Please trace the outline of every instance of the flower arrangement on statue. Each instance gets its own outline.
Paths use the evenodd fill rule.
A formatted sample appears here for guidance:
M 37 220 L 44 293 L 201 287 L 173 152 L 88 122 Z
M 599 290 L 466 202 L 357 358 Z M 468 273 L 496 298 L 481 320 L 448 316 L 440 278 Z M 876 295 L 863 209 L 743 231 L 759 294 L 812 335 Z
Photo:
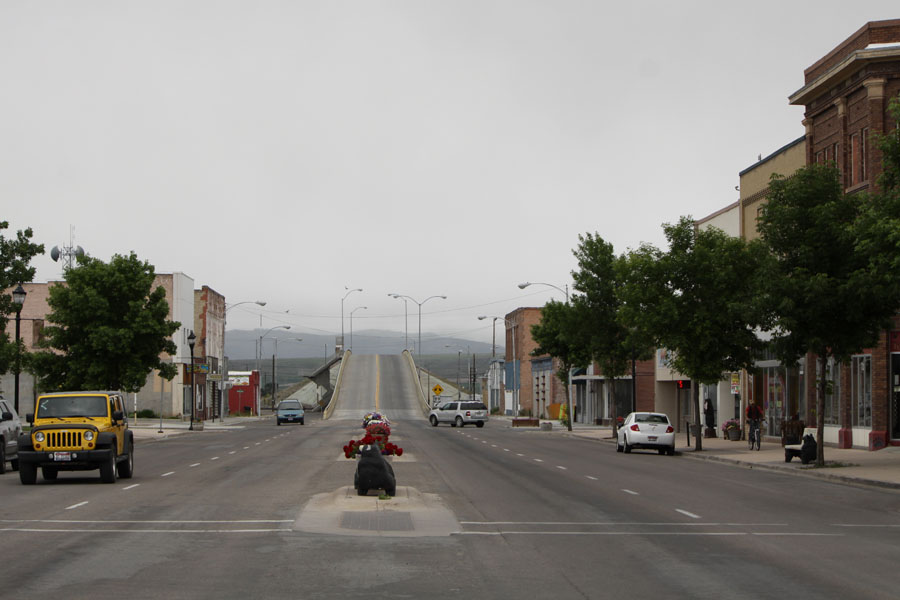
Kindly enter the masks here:
M 381 450 L 381 454 L 387 456 L 392 455 L 401 456 L 404 449 L 389 441 L 391 430 L 389 421 L 385 416 L 378 413 L 368 413 L 363 421 L 366 432 L 364 436 L 358 440 L 350 440 L 348 444 L 342 447 L 346 458 L 351 459 L 356 459 L 362 446 L 377 444 Z
M 378 422 L 383 423 L 389 426 L 390 422 L 386 415 L 376 412 L 371 412 L 366 414 L 363 418 L 362 425 L 363 428 L 367 428 L 371 422 Z
M 724 434 L 731 430 L 735 430 L 740 429 L 740 422 L 736 419 L 729 419 L 722 424 L 722 430 Z

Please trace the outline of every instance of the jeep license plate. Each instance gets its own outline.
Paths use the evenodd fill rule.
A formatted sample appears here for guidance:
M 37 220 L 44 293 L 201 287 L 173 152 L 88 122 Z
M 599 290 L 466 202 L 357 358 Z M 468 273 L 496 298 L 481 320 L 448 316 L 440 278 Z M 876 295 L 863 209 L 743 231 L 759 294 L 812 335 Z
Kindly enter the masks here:
M 71 461 L 71 452 L 54 452 L 54 461 Z

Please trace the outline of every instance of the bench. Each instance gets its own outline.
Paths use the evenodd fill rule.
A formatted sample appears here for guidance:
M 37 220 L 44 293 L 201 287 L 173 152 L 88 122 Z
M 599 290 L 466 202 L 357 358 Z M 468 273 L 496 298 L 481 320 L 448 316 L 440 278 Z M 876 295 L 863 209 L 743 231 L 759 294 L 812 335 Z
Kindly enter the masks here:
M 817 429 L 808 427 L 803 430 L 801 439 L 801 443 L 793 444 L 787 444 L 784 446 L 785 454 L 785 462 L 790 463 L 793 457 L 800 457 L 802 465 L 808 464 L 816 459 L 817 451 L 817 444 L 816 439 Z

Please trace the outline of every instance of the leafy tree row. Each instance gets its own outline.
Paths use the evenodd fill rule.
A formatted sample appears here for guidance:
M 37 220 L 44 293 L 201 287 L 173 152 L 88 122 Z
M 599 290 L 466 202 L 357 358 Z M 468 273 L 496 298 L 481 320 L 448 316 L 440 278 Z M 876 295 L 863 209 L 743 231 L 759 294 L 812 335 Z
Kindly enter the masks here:
M 617 257 L 612 246 L 597 234 L 582 234 L 574 251 L 579 267 L 572 274 L 575 292 L 570 303 L 551 302 L 542 309 L 542 322 L 532 328 L 537 354 L 548 354 L 560 360 L 559 378 L 566 380 L 570 369 L 596 361 L 605 377 L 624 377 L 632 360 L 648 359 L 658 346 L 670 350 L 671 367 L 691 379 L 697 431 L 700 425 L 699 384 L 717 384 L 726 372 L 750 368 L 766 342 L 784 364 L 792 364 L 809 353 L 815 354 L 821 375 L 830 356 L 842 361 L 874 344 L 900 309 L 900 128 L 876 139 L 883 155 L 883 170 L 875 191 L 865 194 L 845 194 L 836 165 L 810 165 L 787 177 L 775 175 L 757 225 L 761 238 L 748 242 L 713 228 L 699 230 L 689 216 L 662 227 L 669 247 L 665 251 L 646 243 Z M 817 378 L 818 466 L 825 465 L 823 445 L 825 378 Z M 894 98 L 889 109 L 896 123 L 900 123 L 900 99 Z M 766 332 L 772 341 L 762 342 L 760 332 Z M 696 436 L 696 449 L 702 449 L 702 437 Z

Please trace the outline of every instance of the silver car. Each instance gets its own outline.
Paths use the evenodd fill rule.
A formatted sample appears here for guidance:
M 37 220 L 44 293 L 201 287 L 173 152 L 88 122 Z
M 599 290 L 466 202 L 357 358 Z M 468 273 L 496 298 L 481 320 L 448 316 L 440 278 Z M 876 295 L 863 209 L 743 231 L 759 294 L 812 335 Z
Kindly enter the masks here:
M 7 401 L 0 397 L 0 474 L 5 473 L 7 460 L 13 471 L 18 470 L 19 463 L 17 450 L 18 448 L 18 437 L 22 432 L 21 423 L 12 405 Z
M 489 418 L 489 411 L 483 403 L 475 401 L 450 401 L 443 404 L 431 411 L 428 418 L 431 424 L 436 427 L 440 423 L 448 423 L 454 427 L 462 427 L 466 424 L 475 423 L 477 427 L 483 427 Z

